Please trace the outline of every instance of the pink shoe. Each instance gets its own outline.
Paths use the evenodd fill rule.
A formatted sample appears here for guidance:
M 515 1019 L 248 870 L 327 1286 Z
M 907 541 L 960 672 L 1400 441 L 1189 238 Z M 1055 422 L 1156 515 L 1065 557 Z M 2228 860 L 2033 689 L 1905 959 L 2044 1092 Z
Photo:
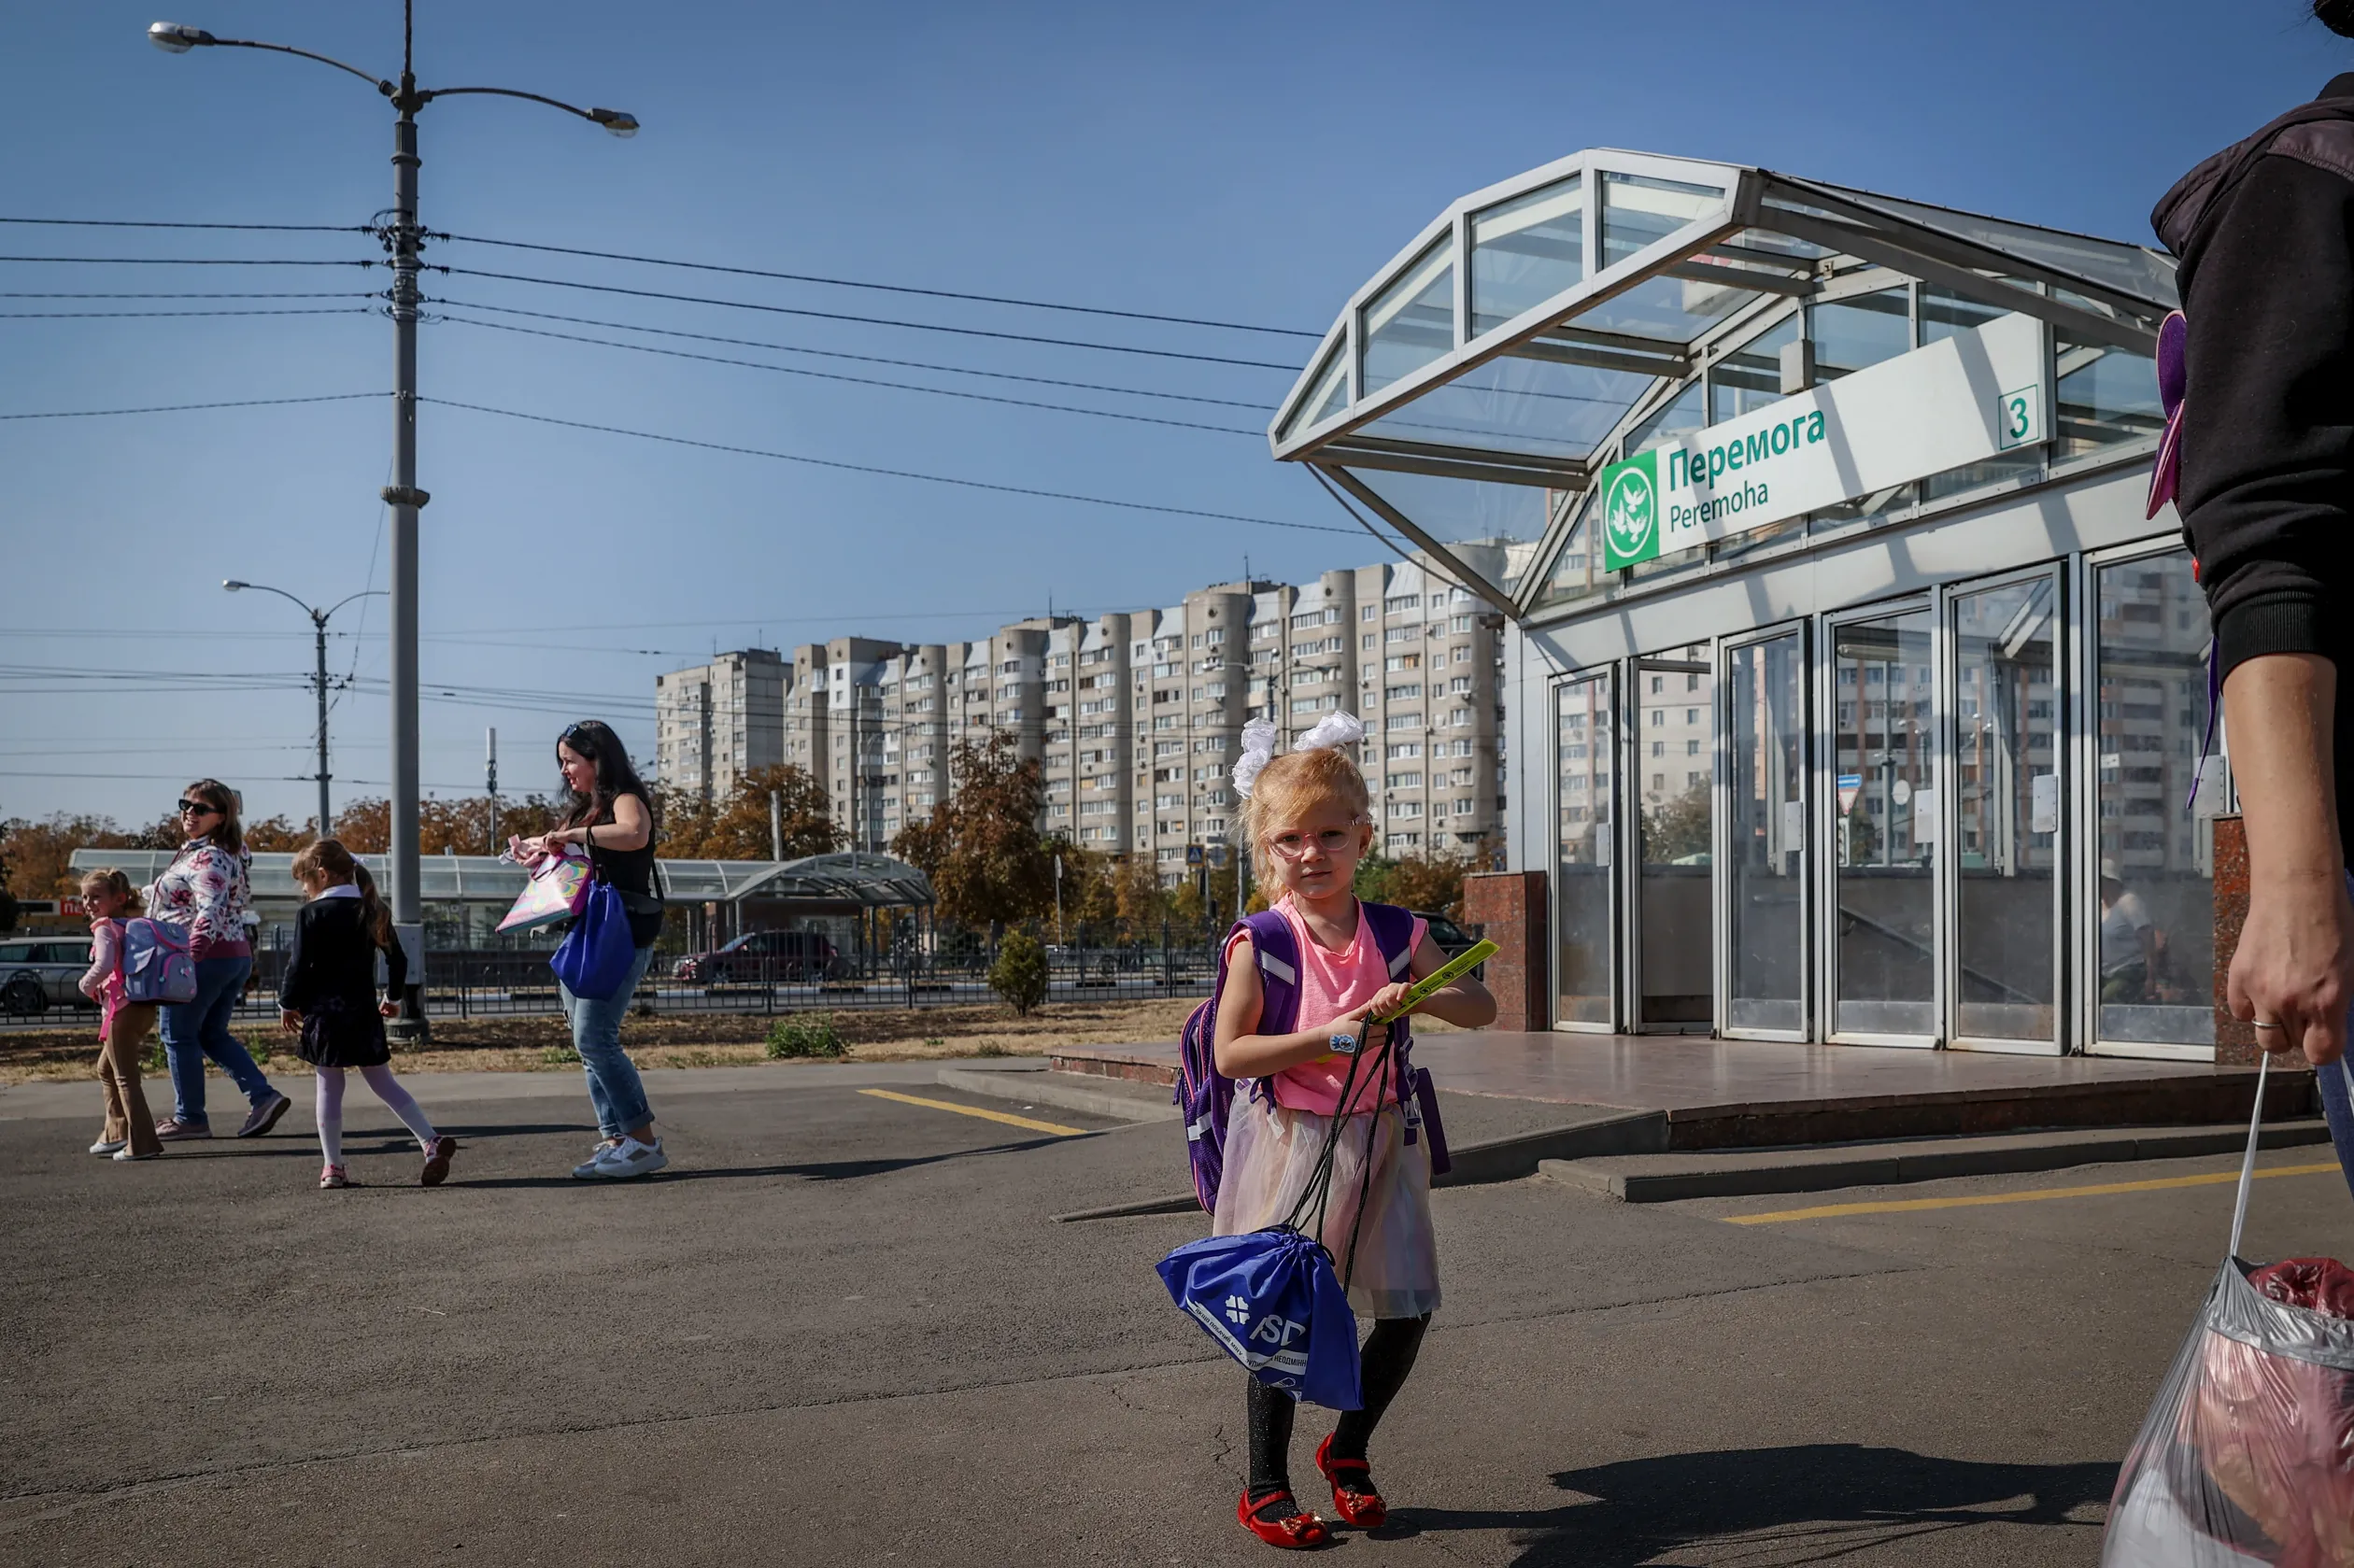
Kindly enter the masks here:
M 319 1190 L 341 1189 L 350 1186 L 345 1166 L 329 1165 L 323 1167 L 318 1183 Z

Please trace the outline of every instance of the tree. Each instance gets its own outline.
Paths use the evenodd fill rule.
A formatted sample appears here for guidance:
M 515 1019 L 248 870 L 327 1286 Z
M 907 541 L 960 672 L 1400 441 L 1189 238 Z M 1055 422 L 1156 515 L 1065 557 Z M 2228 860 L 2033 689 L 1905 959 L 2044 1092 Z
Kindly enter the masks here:
M 892 841 L 893 852 L 924 870 L 931 883 L 940 913 L 974 926 L 989 926 L 1051 912 L 1054 896 L 1052 849 L 1036 827 L 1045 794 L 1039 763 L 1020 756 L 1012 735 L 997 731 L 982 745 L 959 740 L 949 758 L 955 791 L 926 821 L 909 826 Z
M 1027 931 L 1017 930 L 1007 933 L 988 974 L 989 986 L 1023 1018 L 1046 999 L 1049 977 L 1047 955 L 1042 943 Z
M 1393 857 L 1376 852 L 1360 862 L 1354 886 L 1361 898 L 1416 910 L 1442 912 L 1460 921 L 1464 879 L 1469 871 L 1492 869 L 1495 853 L 1483 844 L 1478 856 L 1464 857 L 1442 851 L 1413 853 Z
M 1708 786 L 1703 784 L 1641 812 L 1642 857 L 1647 864 L 1669 863 L 1709 855 L 1712 845 L 1710 803 Z
M 848 836 L 832 816 L 829 795 L 818 779 L 798 765 L 785 764 L 752 770 L 741 776 L 726 798 L 715 805 L 682 792 L 659 790 L 660 852 L 665 857 L 764 861 L 772 858 L 770 794 L 776 795 L 784 859 L 789 860 L 842 849 Z
M 1117 866 L 1113 878 L 1113 896 L 1117 914 L 1132 939 L 1157 938 L 1160 927 L 1170 915 L 1169 895 L 1160 883 L 1154 862 L 1144 854 L 1132 854 Z
M 47 899 L 77 894 L 78 883 L 69 865 L 75 849 L 147 847 L 106 816 L 59 812 L 38 822 L 22 819 L 0 820 L 0 863 L 7 867 L 7 885 L 17 897 Z M 167 847 L 177 847 L 177 836 Z

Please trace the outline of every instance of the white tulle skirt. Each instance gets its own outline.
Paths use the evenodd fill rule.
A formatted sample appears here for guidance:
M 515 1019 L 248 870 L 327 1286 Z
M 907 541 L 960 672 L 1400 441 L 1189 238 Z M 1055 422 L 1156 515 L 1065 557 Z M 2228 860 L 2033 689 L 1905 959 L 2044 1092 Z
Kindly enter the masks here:
M 1429 1147 L 1425 1137 L 1405 1146 L 1402 1114 L 1394 1103 L 1376 1113 L 1348 1116 L 1336 1151 L 1319 1238 L 1328 1250 L 1355 1313 L 1374 1319 L 1417 1317 L 1434 1311 L 1441 1302 L 1430 1201 Z M 1237 1235 L 1274 1225 L 1288 1219 L 1314 1171 L 1334 1119 L 1258 1101 L 1243 1090 L 1233 1101 L 1213 1235 Z M 1313 1204 L 1300 1221 L 1304 1229 L 1313 1221 Z

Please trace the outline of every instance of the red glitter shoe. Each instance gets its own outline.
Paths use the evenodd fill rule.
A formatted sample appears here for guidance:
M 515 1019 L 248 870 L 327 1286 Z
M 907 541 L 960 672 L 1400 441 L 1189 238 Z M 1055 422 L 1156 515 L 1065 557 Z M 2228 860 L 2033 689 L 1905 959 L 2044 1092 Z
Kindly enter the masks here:
M 1332 1459 L 1328 1453 L 1332 1439 L 1328 1434 L 1317 1448 L 1314 1461 L 1319 1471 L 1331 1485 L 1336 1511 L 1346 1523 L 1364 1529 L 1377 1529 L 1386 1522 L 1386 1504 L 1370 1482 L 1368 1461 L 1362 1459 Z
M 1297 1512 L 1282 1518 L 1261 1518 L 1267 1510 L 1283 1503 L 1298 1506 L 1291 1491 L 1270 1493 L 1254 1505 L 1246 1490 L 1238 1504 L 1238 1521 L 1262 1541 L 1281 1548 L 1297 1549 L 1321 1547 L 1331 1541 L 1330 1532 L 1322 1519 L 1312 1513 Z

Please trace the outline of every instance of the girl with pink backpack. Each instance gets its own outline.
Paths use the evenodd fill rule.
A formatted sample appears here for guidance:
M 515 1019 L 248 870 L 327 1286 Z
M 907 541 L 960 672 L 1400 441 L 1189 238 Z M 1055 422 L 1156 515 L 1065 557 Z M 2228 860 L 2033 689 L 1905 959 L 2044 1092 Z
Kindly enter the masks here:
M 123 974 L 126 918 L 143 915 L 142 899 L 122 870 L 108 868 L 87 873 L 80 888 L 93 937 L 92 966 L 79 981 L 81 993 L 103 1006 L 99 1071 L 105 1096 L 105 1126 L 89 1152 L 121 1162 L 151 1159 L 163 1152 L 141 1084 L 140 1054 L 146 1035 L 154 1027 L 158 1010 L 154 1002 L 130 1002 L 126 997 Z

